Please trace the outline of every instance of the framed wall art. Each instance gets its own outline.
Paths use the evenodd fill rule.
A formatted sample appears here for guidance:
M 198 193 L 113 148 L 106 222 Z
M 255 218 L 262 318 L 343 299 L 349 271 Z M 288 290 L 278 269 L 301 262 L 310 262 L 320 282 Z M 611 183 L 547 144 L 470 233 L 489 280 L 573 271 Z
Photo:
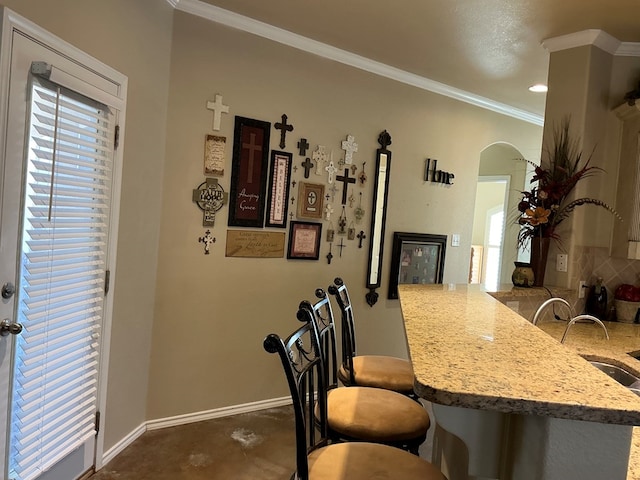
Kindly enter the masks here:
M 324 192 L 325 186 L 321 184 L 317 184 L 304 182 L 299 182 L 297 217 L 316 219 L 322 219 L 323 215 L 324 201 Z
M 321 223 L 294 221 L 290 221 L 289 241 L 287 253 L 287 259 L 318 260 L 319 256 L 320 244 L 322 227 Z
M 225 155 L 226 141 L 226 137 L 207 134 L 205 138 L 204 170 L 204 175 L 223 176 L 224 174 Z
M 438 235 L 414 233 L 394 232 L 388 296 L 389 299 L 398 299 L 398 293 L 397 288 L 399 284 L 435 284 L 442 283 L 447 239 L 447 235 Z
M 270 227 L 285 228 L 287 223 L 288 205 L 290 179 L 292 162 L 292 154 L 275 150 L 271 152 L 271 162 L 269 180 L 269 192 L 267 214 L 265 226 Z
M 229 210 L 228 225 L 262 228 L 264 223 L 264 216 L 270 133 L 271 124 L 267 122 L 236 116 L 235 121 L 231 180 L 229 198 Z

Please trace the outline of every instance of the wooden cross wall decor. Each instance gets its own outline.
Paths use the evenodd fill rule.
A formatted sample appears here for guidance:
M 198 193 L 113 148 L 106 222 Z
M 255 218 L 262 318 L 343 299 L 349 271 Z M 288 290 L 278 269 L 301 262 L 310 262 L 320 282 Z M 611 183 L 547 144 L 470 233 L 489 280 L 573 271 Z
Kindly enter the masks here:
M 355 177 L 349 177 L 349 169 L 345 167 L 345 174 L 336 176 L 336 181 L 339 181 L 343 183 L 342 198 L 342 205 L 346 205 L 347 201 L 347 197 L 348 187 L 349 184 L 355 184 L 356 180 Z
M 299 155 L 302 156 L 306 156 L 306 152 L 310 145 L 309 144 L 306 138 L 301 138 L 299 142 L 298 141 L 297 146 L 299 150 Z
M 304 169 L 304 178 L 309 178 L 311 168 L 313 168 L 314 164 L 315 163 L 311 162 L 310 158 L 307 157 L 304 162 L 301 163 Z
M 229 113 L 229 106 L 223 104 L 222 95 L 216 94 L 214 102 L 208 100 L 207 105 L 207 109 L 214 111 L 213 130 L 217 131 L 220 130 L 220 126 L 222 113 Z
M 293 125 L 287 123 L 288 118 L 286 114 L 282 114 L 281 118 L 281 122 L 275 123 L 274 127 L 281 132 L 280 143 L 279 145 L 281 149 L 285 149 L 285 139 L 286 133 L 294 130 Z

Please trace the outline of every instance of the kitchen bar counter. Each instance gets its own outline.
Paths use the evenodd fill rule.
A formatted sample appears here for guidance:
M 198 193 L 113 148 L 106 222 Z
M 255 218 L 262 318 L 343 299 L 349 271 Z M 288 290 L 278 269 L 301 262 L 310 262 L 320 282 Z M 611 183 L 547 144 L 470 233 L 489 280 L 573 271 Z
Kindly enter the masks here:
M 558 343 L 565 326 L 557 321 L 539 325 L 551 333 L 546 333 L 475 285 L 399 285 L 399 295 L 410 357 L 414 368 L 416 393 L 432 403 L 437 426 L 433 459 L 452 480 L 471 478 L 516 478 L 520 480 L 627 479 L 630 452 L 632 463 L 635 449 L 631 449 L 633 425 L 640 425 L 640 398 L 588 363 L 581 355 L 587 354 L 609 359 L 613 344 L 603 344 L 604 332 L 594 324 L 577 324 L 570 330 L 566 346 Z M 623 360 L 629 347 L 636 344 L 630 330 L 620 343 L 618 353 Z M 453 465 L 465 465 L 459 472 Z
M 399 293 L 410 356 L 415 369 L 416 391 L 421 397 L 436 403 L 509 413 L 532 414 L 551 417 L 640 426 L 640 398 L 592 366 L 578 355 L 477 287 L 462 285 L 399 285 Z M 573 325 L 567 339 L 567 345 L 575 345 L 580 332 L 586 328 L 590 339 L 604 337 L 603 331 L 597 325 Z M 558 325 L 559 333 L 561 337 L 565 325 Z

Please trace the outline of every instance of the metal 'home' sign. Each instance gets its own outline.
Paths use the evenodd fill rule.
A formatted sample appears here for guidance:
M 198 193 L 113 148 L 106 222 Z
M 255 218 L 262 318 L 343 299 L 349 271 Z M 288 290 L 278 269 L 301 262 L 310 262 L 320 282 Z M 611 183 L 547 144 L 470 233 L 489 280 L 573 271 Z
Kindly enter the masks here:
M 449 172 L 437 169 L 437 164 L 438 160 L 436 159 L 427 158 L 425 162 L 424 177 L 424 181 L 429 181 L 433 183 L 438 183 L 446 185 L 452 185 L 455 175 Z

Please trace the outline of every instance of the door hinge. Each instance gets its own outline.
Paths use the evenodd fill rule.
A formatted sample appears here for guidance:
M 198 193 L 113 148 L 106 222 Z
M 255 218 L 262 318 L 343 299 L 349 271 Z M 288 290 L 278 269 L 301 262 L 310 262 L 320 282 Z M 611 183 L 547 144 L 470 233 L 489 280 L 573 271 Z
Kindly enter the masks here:
M 117 149 L 119 145 L 120 131 L 120 126 L 118 125 L 115 126 L 114 139 L 114 149 Z
M 108 294 L 110 287 L 110 270 L 107 269 L 105 272 L 105 276 L 104 293 L 106 295 Z
M 101 417 L 100 411 L 96 411 L 95 418 L 95 429 L 96 435 L 99 431 L 100 427 L 100 415 Z

